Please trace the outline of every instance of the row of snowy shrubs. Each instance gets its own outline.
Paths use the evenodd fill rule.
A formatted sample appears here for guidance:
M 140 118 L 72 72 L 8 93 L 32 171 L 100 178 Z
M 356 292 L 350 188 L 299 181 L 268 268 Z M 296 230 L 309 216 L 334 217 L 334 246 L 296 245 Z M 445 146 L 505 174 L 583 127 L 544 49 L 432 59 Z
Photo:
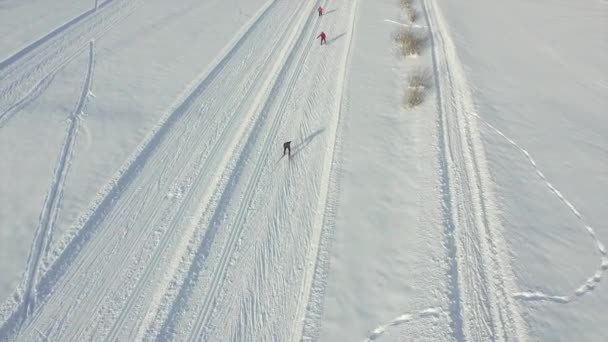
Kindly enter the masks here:
M 415 25 L 418 18 L 418 12 L 414 4 L 414 0 L 399 0 L 404 12 L 405 16 L 410 23 L 394 34 L 394 39 L 399 47 L 401 53 L 404 57 L 419 56 L 427 44 L 428 38 L 421 30 L 417 30 Z M 421 68 L 414 71 L 408 78 L 408 85 L 405 91 L 405 98 L 404 103 L 407 108 L 412 108 L 421 104 L 424 100 L 426 91 L 431 85 L 432 73 L 427 69 Z

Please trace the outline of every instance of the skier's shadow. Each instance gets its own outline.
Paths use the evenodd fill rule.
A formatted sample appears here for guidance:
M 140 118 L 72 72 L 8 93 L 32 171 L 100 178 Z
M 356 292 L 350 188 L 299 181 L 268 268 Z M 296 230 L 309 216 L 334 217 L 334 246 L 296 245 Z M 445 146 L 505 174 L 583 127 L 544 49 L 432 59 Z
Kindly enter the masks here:
M 327 40 L 326 44 L 329 45 L 333 43 L 335 41 L 341 38 L 346 35 L 346 33 L 342 33 L 332 38 Z
M 325 15 L 326 15 L 334 12 L 338 9 L 332 9 L 328 11 L 324 13 L 322 14 Z
M 301 143 L 297 144 L 293 150 L 291 155 L 291 159 L 298 155 L 300 151 L 304 149 L 307 145 L 309 145 L 313 139 L 322 133 L 326 129 L 322 128 L 317 130 L 304 139 Z

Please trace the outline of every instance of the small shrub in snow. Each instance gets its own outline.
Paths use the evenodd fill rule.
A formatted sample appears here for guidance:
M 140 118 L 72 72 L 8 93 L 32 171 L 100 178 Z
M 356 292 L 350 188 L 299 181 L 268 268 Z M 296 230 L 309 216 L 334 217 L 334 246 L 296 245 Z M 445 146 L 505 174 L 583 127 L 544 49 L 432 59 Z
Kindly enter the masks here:
M 411 88 L 420 88 L 425 89 L 431 87 L 432 78 L 432 74 L 429 69 L 423 69 L 421 68 L 410 75 L 408 79 L 408 86 Z
M 423 88 L 412 88 L 408 87 L 405 96 L 405 104 L 407 108 L 412 108 L 417 106 L 421 104 L 424 100 L 425 92 Z
M 410 22 L 413 23 L 418 19 L 418 13 L 415 8 L 412 7 L 407 9 L 407 15 Z
M 428 69 L 420 69 L 412 73 L 408 79 L 408 87 L 405 95 L 406 97 L 405 103 L 408 108 L 412 108 L 421 104 L 424 100 L 427 89 L 431 86 L 432 80 L 432 72 Z
M 400 47 L 401 51 L 404 56 L 408 56 L 419 55 L 423 48 L 426 41 L 425 36 L 409 28 L 404 28 L 395 35 L 395 40 Z
M 400 0 L 401 5 L 406 9 L 412 8 L 414 0 Z
M 400 0 L 401 5 L 405 11 L 408 19 L 412 23 L 416 21 L 418 17 L 418 14 L 416 9 L 414 6 L 414 0 Z

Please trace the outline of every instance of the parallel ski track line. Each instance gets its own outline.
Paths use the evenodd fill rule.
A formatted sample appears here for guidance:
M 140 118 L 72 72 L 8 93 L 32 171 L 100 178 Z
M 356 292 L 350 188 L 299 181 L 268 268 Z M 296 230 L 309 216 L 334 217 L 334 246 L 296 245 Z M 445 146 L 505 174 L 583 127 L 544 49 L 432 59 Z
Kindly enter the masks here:
M 27 275 L 25 281 L 24 304 L 25 310 L 23 320 L 30 316 L 36 307 L 36 300 L 35 287 L 42 258 L 48 254 L 49 246 L 52 239 L 54 225 L 63 195 L 63 191 L 69 170 L 69 166 L 73 153 L 76 141 L 77 134 L 80 123 L 80 117 L 86 105 L 87 99 L 91 88 L 94 65 L 94 46 L 91 41 L 90 45 L 88 66 L 81 94 L 76 107 L 68 118 L 70 122 L 55 171 L 51 188 L 44 204 L 40 217 L 28 263 L 27 270 Z
M 159 334 L 163 339 L 169 339 L 170 332 L 175 324 L 182 309 L 180 305 L 190 297 L 192 288 L 188 285 L 194 283 L 196 280 L 204 259 L 206 259 L 217 230 L 217 224 L 220 214 L 220 210 L 213 210 L 214 203 L 222 203 L 226 202 L 229 193 L 231 193 L 238 177 L 234 176 L 235 173 L 240 171 L 238 164 L 236 170 L 225 170 L 220 184 L 216 185 L 213 193 L 215 198 L 222 197 L 218 200 L 214 200 L 205 211 L 213 215 L 203 237 L 192 262 L 189 263 L 189 267 L 186 278 L 183 281 L 178 293 L 175 298 L 171 300 L 169 313 L 161 327 Z M 281 71 L 277 70 L 274 81 L 266 87 L 271 89 L 265 98 L 258 104 L 259 108 L 266 108 L 275 94 L 278 82 L 282 82 L 281 76 L 291 57 L 289 55 L 280 67 Z M 249 129 L 250 133 L 243 140 L 251 141 L 265 121 L 267 114 L 265 110 L 259 110 L 259 115 Z M 240 159 L 244 152 L 235 152 L 231 160 L 236 159 Z M 226 204 L 221 204 L 217 206 L 222 208 Z M 295 50 L 292 46 L 290 55 Z M 306 2 L 300 4 L 305 8 Z M 287 51 L 282 54 L 286 55 L 290 52 Z M 295 41 L 292 37 L 291 42 Z M 298 33 L 294 32 L 291 35 Z
M 459 342 L 467 339 L 482 340 L 489 338 L 496 339 L 495 322 L 491 315 L 490 302 L 487 293 L 487 281 L 480 252 L 477 248 L 477 243 L 470 240 L 473 233 L 467 230 L 474 229 L 474 210 L 469 204 L 461 201 L 471 201 L 471 190 L 468 186 L 466 176 L 454 171 L 455 167 L 462 168 L 465 161 L 462 153 L 463 146 L 451 136 L 455 134 L 459 138 L 458 127 L 450 126 L 458 124 L 452 121 L 444 109 L 440 107 L 439 124 L 440 130 L 440 142 L 442 153 L 442 164 L 445 171 L 444 178 L 444 187 L 447 192 L 445 205 L 446 215 L 451 217 L 447 234 L 450 248 L 450 258 L 455 258 L 451 262 L 457 269 L 456 282 L 451 284 L 452 309 L 458 308 L 458 312 L 452 312 L 454 335 Z M 442 81 L 438 80 L 437 85 L 438 89 L 437 96 L 443 106 L 456 106 L 452 97 L 444 98 L 446 90 L 440 85 Z M 431 36 L 441 34 L 434 30 L 433 22 L 429 22 Z M 467 298 L 467 289 L 474 292 L 475 298 Z M 462 307 L 463 302 L 473 301 L 473 305 Z M 440 74 L 439 66 L 435 63 L 435 74 Z M 424 3 L 426 16 L 430 16 L 426 8 Z M 460 191 L 466 191 L 463 199 Z M 434 51 L 433 56 L 437 53 L 433 44 Z M 447 88 L 448 93 L 454 89 Z M 475 291 L 476 288 L 483 292 Z
M 322 174 L 319 180 L 319 188 L 317 203 L 310 208 L 314 212 L 311 227 L 307 227 L 306 231 L 311 230 L 305 239 L 308 244 L 299 246 L 309 252 L 304 255 L 304 264 L 307 269 L 301 283 L 301 288 L 293 288 L 300 293 L 294 297 L 301 299 L 296 301 L 295 310 L 288 309 L 290 320 L 295 327 L 290 325 L 285 340 L 295 340 L 302 336 L 303 327 L 301 318 L 305 317 L 305 307 L 311 303 L 305 299 L 311 292 L 312 275 L 316 272 L 321 272 L 315 261 L 322 248 L 329 248 L 327 241 L 321 241 L 322 238 L 329 239 L 327 230 L 332 228 L 328 223 L 330 215 L 322 209 L 330 210 L 333 192 L 329 189 L 336 190 L 335 173 L 337 171 L 338 135 L 341 107 L 345 100 L 341 95 L 346 86 L 344 82 L 346 70 L 348 63 L 347 53 L 339 52 L 335 55 L 326 50 L 322 55 L 317 73 L 321 78 L 326 79 L 328 75 L 336 74 L 333 61 L 338 61 L 337 83 L 333 105 L 329 104 L 330 118 L 328 124 L 330 137 L 324 156 L 324 162 L 319 163 Z M 293 116 L 283 122 L 289 122 L 291 127 L 299 127 L 299 139 L 295 141 L 296 145 L 292 150 L 292 154 L 289 166 L 294 165 L 289 172 L 296 172 L 286 178 L 284 182 L 279 182 L 283 186 L 274 186 L 277 182 L 272 182 L 268 184 L 267 175 L 274 172 L 277 164 L 270 166 L 268 158 L 261 176 L 267 178 L 258 182 L 258 189 L 262 187 L 266 190 L 263 198 L 274 198 L 272 207 L 282 206 L 278 210 L 283 218 L 270 219 L 269 228 L 264 235 L 260 249 L 255 248 L 257 253 L 255 257 L 245 257 L 246 261 L 241 264 L 240 270 L 253 268 L 255 282 L 257 286 L 270 281 L 268 271 L 269 265 L 277 261 L 276 256 L 280 253 L 276 234 L 290 234 L 277 228 L 277 222 L 282 222 L 286 212 L 290 211 L 288 203 L 293 201 L 294 182 L 298 179 L 304 179 L 311 176 L 305 172 L 308 167 L 304 167 L 299 159 L 293 160 L 307 144 L 316 136 L 324 132 L 326 128 L 311 131 L 310 122 L 315 115 L 306 114 L 295 121 Z M 253 328 L 254 321 L 258 321 L 258 328 L 269 332 L 270 326 L 259 321 L 264 321 L 264 311 L 259 306 L 263 304 L 268 305 L 267 300 L 259 298 L 260 291 L 265 291 L 257 287 L 255 291 L 248 287 L 246 296 L 229 295 L 227 299 L 220 294 L 217 299 L 210 319 L 218 319 L 215 315 L 216 307 L 231 306 L 237 302 L 236 306 L 241 308 L 238 320 L 233 331 L 231 340 L 238 340 L 243 336 L 249 336 L 246 331 Z M 258 244 L 247 239 L 248 243 L 242 248 L 240 242 L 242 235 L 236 239 L 238 248 L 231 254 L 239 254 L 239 259 Z M 350 23 L 348 19 L 354 20 L 356 12 L 356 6 L 352 5 L 348 6 L 333 4 L 339 6 L 340 10 L 353 15 L 346 18 L 346 24 Z M 339 32 L 334 18 L 329 24 L 321 18 L 321 26 L 330 32 Z M 318 96 L 316 88 L 314 92 L 309 94 L 306 104 L 310 110 L 316 105 L 313 99 Z M 215 338 L 208 325 L 203 340 Z M 256 208 L 259 199 L 255 193 L 250 206 Z M 224 277 L 228 279 L 231 273 L 229 269 Z M 283 339 L 281 335 L 273 334 L 276 338 Z M 350 51 L 350 41 L 346 50 Z M 244 220 L 249 221 L 249 213 Z M 240 273 L 238 269 L 231 274 Z M 264 156 L 264 152 L 255 152 Z M 328 44 L 332 43 L 333 39 L 329 39 Z M 340 30 L 346 29 L 340 25 Z M 281 314 L 275 311 L 274 315 Z M 293 314 L 294 320 L 290 319 Z M 306 66 L 309 63 L 302 63 Z M 350 27 L 355 27 L 353 23 Z M 316 112 L 313 108 L 312 113 Z M 258 223 L 258 225 L 267 225 Z
M 136 302 L 142 289 L 148 282 L 150 276 L 164 253 L 163 253 L 167 246 L 169 238 L 165 238 L 161 240 L 161 245 L 157 247 L 151 262 L 146 267 L 147 271 L 138 282 L 139 284 L 130 296 L 127 304 L 116 321 L 105 340 L 111 341 L 116 339 L 120 329 L 127 315 L 131 313 L 131 309 Z M 204 160 L 200 169 L 203 170 L 208 170 L 211 163 L 214 159 L 213 157 L 220 152 L 224 153 L 226 151 L 221 149 L 224 145 L 219 143 L 225 140 L 224 138 L 232 134 L 226 129 L 222 131 L 219 141 L 214 144 L 210 152 L 210 156 Z M 260 79 L 266 74 L 265 70 L 261 70 L 258 74 L 243 98 L 249 98 L 257 91 L 260 83 Z M 169 226 L 170 227 L 176 226 L 177 222 L 184 217 L 182 217 L 185 206 L 182 205 Z M 275 53 L 282 45 L 276 44 L 273 49 L 273 51 L 261 65 L 267 65 L 269 61 Z M 189 191 L 182 203 L 189 203 L 193 201 L 194 191 Z M 231 127 L 233 122 L 241 118 L 235 114 L 231 118 L 226 127 Z M 196 184 L 201 184 L 204 174 L 199 173 L 194 182 Z M 245 112 L 245 110 L 241 108 L 245 103 L 243 101 L 235 113 Z M 282 41 L 289 31 L 285 29 L 279 41 Z M 199 134 L 203 136 L 207 133 L 203 131 Z M 209 199 L 205 199 L 201 203 L 207 203 Z M 224 170 L 225 165 L 219 168 Z M 271 69 L 269 66 L 264 69 Z M 232 151 L 228 151 L 230 155 Z M 169 233 L 174 231 L 172 229 Z
M 448 162 L 449 156 L 449 150 L 446 139 L 446 122 L 442 111 L 443 105 L 443 100 L 441 94 L 442 90 L 441 83 L 439 79 L 439 66 L 436 54 L 436 44 L 431 26 L 430 15 L 424 0 L 421 3 L 423 12 L 430 32 L 429 37 L 432 53 L 433 73 L 436 90 L 436 104 L 437 108 L 440 112 L 437 116 L 438 145 L 440 149 L 439 164 L 440 162 L 440 175 L 442 186 L 442 196 L 441 202 L 443 214 L 443 218 L 448 249 L 448 297 L 450 300 L 449 309 L 450 325 L 453 334 L 456 341 L 465 341 L 459 283 L 461 277 L 458 270 L 457 245 L 455 234 L 456 227 L 455 218 L 450 213 L 450 209 L 452 205 L 452 196 L 450 186 L 450 175 Z
M 270 93 L 266 94 L 258 94 L 255 100 L 256 104 L 249 107 L 259 107 L 261 103 L 265 103 L 269 99 Z M 170 314 L 169 316 L 163 325 L 160 332 L 161 336 L 165 335 L 168 328 L 171 323 L 172 323 L 170 318 L 175 318 L 175 316 Z M 276 83 L 276 78 L 274 76 L 264 82 L 267 86 L 263 86 L 259 89 L 265 89 L 270 88 L 272 84 Z M 216 195 L 213 194 L 217 191 L 211 191 L 203 197 L 206 198 L 204 202 L 210 202 L 208 201 Z M 204 213 L 211 210 L 207 208 L 203 208 L 203 211 L 199 214 L 195 215 L 197 221 L 199 222 L 202 220 L 198 217 L 204 216 Z M 305 3 L 303 1 L 300 6 L 295 12 L 300 14 L 303 9 Z M 230 160 L 224 160 L 223 165 L 225 165 L 219 169 L 225 169 Z M 274 65 L 273 69 L 278 69 L 285 63 L 281 61 L 281 64 Z M 171 307 L 171 313 L 177 310 L 176 306 Z M 221 185 L 217 184 L 210 189 L 212 189 L 221 187 Z M 160 310 L 156 313 L 158 317 L 162 316 Z M 256 122 L 261 119 L 256 117 L 253 121 Z M 149 335 L 152 331 L 150 329 L 145 333 Z M 244 135 L 246 136 L 251 133 L 245 134 L 238 134 L 239 136 Z M 271 72 L 270 75 L 276 75 L 276 72 Z M 213 203 L 209 203 L 206 207 L 210 207 Z M 234 147 L 231 154 L 235 154 Z M 183 294 L 184 288 L 179 291 Z M 283 36 L 291 30 L 287 30 Z M 282 36 L 280 40 L 285 40 Z M 256 126 L 251 124 L 247 126 Z M 255 110 L 256 114 L 259 111 Z M 283 53 L 279 55 L 286 55 Z M 296 16 L 292 19 L 295 20 Z M 253 83 L 258 83 L 257 81 Z M 249 131 L 249 128 L 246 130 Z M 177 265 L 174 266 L 177 268 Z M 225 173 L 229 171 L 225 171 Z M 221 183 L 221 179 L 219 182 Z M 181 257 L 183 258 L 185 255 Z
M 72 60 L 86 50 L 89 41 L 100 37 L 113 28 L 122 20 L 132 14 L 142 0 L 129 1 L 117 0 L 106 0 L 100 7 L 81 19 L 49 37 L 35 46 L 26 50 L 0 70 L 0 129 L 4 127 L 9 120 L 15 117 L 16 113 L 42 93 L 41 85 L 47 84 L 49 79 Z
M 72 60 L 70 58 L 66 63 L 59 68 L 52 72 L 44 78 L 28 93 L 21 99 L 19 100 L 10 107 L 0 114 L 0 128 L 4 127 L 6 121 L 9 121 L 14 115 L 25 107 L 37 98 L 49 87 L 57 73 L 60 70 Z
M 331 247 L 331 240 L 335 226 L 335 221 L 339 189 L 339 177 L 341 165 L 341 128 L 347 106 L 348 96 L 346 88 L 348 84 L 348 75 L 357 28 L 357 20 L 359 13 L 359 0 L 354 0 L 349 30 L 349 42 L 342 66 L 336 106 L 337 117 L 335 123 L 331 150 L 325 153 L 332 154 L 326 163 L 329 169 L 325 178 L 327 183 L 324 187 L 325 195 L 325 203 L 320 204 L 324 211 L 317 218 L 320 229 L 317 247 L 307 260 L 314 260 L 314 266 L 312 270 L 310 285 L 304 280 L 304 287 L 299 298 L 306 296 L 306 306 L 301 300 L 299 306 L 304 309 L 304 313 L 301 325 L 292 330 L 292 340 L 296 340 L 295 334 L 299 333 L 298 340 L 318 340 L 319 336 L 326 285 L 326 277 L 329 270 L 329 251 Z
M 205 297 L 202 308 L 192 330 L 188 340 L 193 341 L 200 337 L 213 309 L 216 304 L 217 294 L 223 283 L 227 271 L 230 258 L 235 250 L 236 242 L 241 234 L 244 226 L 244 220 L 246 216 L 254 195 L 258 189 L 257 186 L 267 159 L 259 158 L 244 194 L 232 228 L 226 244 L 223 249 L 219 262 L 212 277 L 211 286 Z M 260 156 L 267 156 L 271 150 L 280 125 L 285 114 L 285 109 L 288 102 L 293 93 L 294 85 L 298 80 L 306 60 L 310 52 L 319 22 L 316 15 L 312 12 L 306 24 L 310 31 L 306 44 L 295 64 L 296 68 L 291 76 L 280 104 L 268 135 L 264 139 L 264 144 Z M 256 134 L 251 134 L 247 142 L 245 148 L 236 165 L 243 165 L 257 140 Z M 296 56 L 291 56 L 299 50 L 296 46 L 292 51 L 280 74 L 287 73 Z M 275 98 L 271 98 L 262 111 L 261 116 L 266 117 L 270 111 Z M 271 92 L 276 94 L 283 84 L 284 76 L 279 76 L 279 81 L 275 86 L 275 90 Z M 236 182 L 240 177 L 240 172 L 235 172 L 231 178 Z M 306 32 L 305 28 L 297 39 L 300 44 Z M 216 209 L 218 213 L 222 213 L 226 210 L 226 206 L 221 206 Z M 322 1 L 317 1 L 315 7 L 319 5 Z M 314 21 L 315 25 L 310 25 L 310 21 Z
M 458 280 L 452 283 L 450 298 L 459 303 L 452 303 L 452 308 L 460 312 L 451 312 L 455 338 L 460 339 L 525 340 L 521 320 L 514 303 L 507 292 L 508 288 L 505 277 L 510 275 L 505 266 L 502 247 L 497 244 L 497 236 L 494 219 L 488 211 L 487 205 L 492 206 L 491 193 L 488 188 L 488 181 L 481 170 L 484 158 L 480 139 L 472 132 L 471 123 L 468 117 L 473 110 L 467 86 L 459 67 L 451 41 L 444 34 L 446 30 L 439 11 L 433 1 L 425 0 L 422 3 L 430 31 L 435 78 L 437 85 L 437 96 L 439 116 L 442 174 L 444 171 L 444 188 L 447 192 L 448 203 L 444 200 L 444 209 L 454 224 L 447 233 L 450 247 L 450 263 Z M 443 71 L 445 83 L 437 76 Z M 445 60 L 440 61 L 442 55 Z
M 45 275 L 38 285 L 38 298 L 44 298 L 49 294 L 57 281 L 69 267 L 84 245 L 93 235 L 106 213 L 112 209 L 116 201 L 131 183 L 141 167 L 146 163 L 158 145 L 165 137 L 184 112 L 185 107 L 189 106 L 193 101 L 219 73 L 227 62 L 231 59 L 251 31 L 252 27 L 259 24 L 266 11 L 265 11 L 251 21 L 250 25 L 238 34 L 235 40 L 230 43 L 223 54 L 206 73 L 198 85 L 187 94 L 180 104 L 176 106 L 175 110 L 163 119 L 158 127 L 141 146 L 129 160 L 128 164 L 119 171 L 119 175 L 106 191 L 102 198 L 100 198 L 88 217 L 83 220 L 83 225 Z M 0 330 L 0 336 L 8 336 L 9 331 L 14 330 L 14 323 L 18 318 L 21 309 L 17 309 L 6 321 Z
M 212 243 L 217 229 L 217 223 L 218 219 L 225 208 L 228 195 L 231 191 L 231 188 L 240 174 L 241 169 L 237 166 L 237 170 L 234 170 L 228 182 L 228 188 L 223 190 L 219 204 L 207 229 L 200 245 L 199 249 L 188 273 L 188 277 L 184 280 L 182 288 L 179 292 L 174 302 L 171 312 L 178 310 L 177 303 L 183 301 L 183 298 L 189 296 L 188 284 L 192 283 L 195 279 L 198 273 L 194 268 L 202 267 L 202 262 L 197 259 L 201 258 L 205 258 Z M 244 150 L 240 155 L 239 161 L 241 161 L 245 159 L 256 135 L 266 116 L 270 106 L 275 99 L 270 95 L 264 104 L 264 107 L 254 125 L 245 145 Z M 294 57 L 293 54 L 298 49 L 294 48 L 293 49 L 279 73 L 278 80 L 272 88 L 271 93 L 275 94 L 279 85 L 283 83 L 283 75 L 291 64 Z M 168 320 L 163 325 L 160 332 L 160 336 L 168 336 L 169 329 L 177 315 L 169 315 Z M 207 303 L 205 307 L 209 306 L 210 297 L 207 297 Z M 300 37 L 305 33 L 305 28 L 300 32 Z M 313 15 L 310 15 L 308 21 L 310 21 Z M 241 162 L 236 162 L 239 166 Z M 314 35 L 314 30 L 311 35 Z M 201 315 L 199 317 L 206 317 Z
M 49 32 L 7 58 L 0 62 L 0 72 L 3 72 L 9 66 L 22 58 L 35 49 L 77 24 L 112 2 L 113 0 L 107 0 L 102 3 L 97 5 L 75 17 Z M 2 81 L 1 77 L 0 81 Z

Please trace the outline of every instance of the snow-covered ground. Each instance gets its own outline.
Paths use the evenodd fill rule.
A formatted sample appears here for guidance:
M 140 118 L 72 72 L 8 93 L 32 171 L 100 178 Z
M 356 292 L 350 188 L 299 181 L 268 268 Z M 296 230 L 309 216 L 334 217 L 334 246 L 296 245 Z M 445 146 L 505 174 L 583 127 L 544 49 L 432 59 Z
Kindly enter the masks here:
M 608 237 L 608 228 L 600 216 L 607 210 L 608 170 L 608 79 L 607 57 L 608 5 L 601 0 L 512 2 L 413 0 L 418 16 L 412 26 L 398 0 L 187 0 L 171 2 L 156 0 L 26 1 L 0 0 L 0 233 L 0 340 L 196 340 L 449 341 L 526 340 L 601 341 L 608 338 L 608 318 L 603 312 L 608 300 L 604 277 L 608 262 L 603 243 Z M 399 52 L 392 35 L 407 24 L 426 38 L 420 56 L 404 58 Z M 409 77 L 422 70 L 430 73 L 423 104 L 413 108 L 403 106 Z M 292 140 L 291 157 L 283 157 L 282 143 Z M 328 33 L 327 45 L 319 46 L 319 32 Z M 317 6 L 325 7 L 325 16 L 317 17 Z
M 527 1 L 520 0 L 502 3 L 482 1 L 446 2 L 441 5 L 468 77 L 473 86 L 477 112 L 486 121 L 504 133 L 519 146 L 511 144 L 487 126 L 482 129 L 491 172 L 499 198 L 499 211 L 504 227 L 519 288 L 523 291 L 570 297 L 568 301 L 535 300 L 521 302 L 521 309 L 530 327 L 530 338 L 535 340 L 590 341 L 606 340 L 608 333 L 608 316 L 604 313 L 608 300 L 608 289 L 605 282 L 606 261 L 585 226 L 592 227 L 599 240 L 608 243 L 608 226 L 603 216 L 608 210 L 608 119 L 606 115 L 608 108 L 608 3 L 604 1 Z M 551 183 L 570 204 L 566 204 L 547 185 Z M 536 167 L 522 152 L 523 147 L 534 160 Z M 592 276 L 589 286 L 580 288 Z M 543 173 L 547 180 L 539 178 L 538 171 Z

